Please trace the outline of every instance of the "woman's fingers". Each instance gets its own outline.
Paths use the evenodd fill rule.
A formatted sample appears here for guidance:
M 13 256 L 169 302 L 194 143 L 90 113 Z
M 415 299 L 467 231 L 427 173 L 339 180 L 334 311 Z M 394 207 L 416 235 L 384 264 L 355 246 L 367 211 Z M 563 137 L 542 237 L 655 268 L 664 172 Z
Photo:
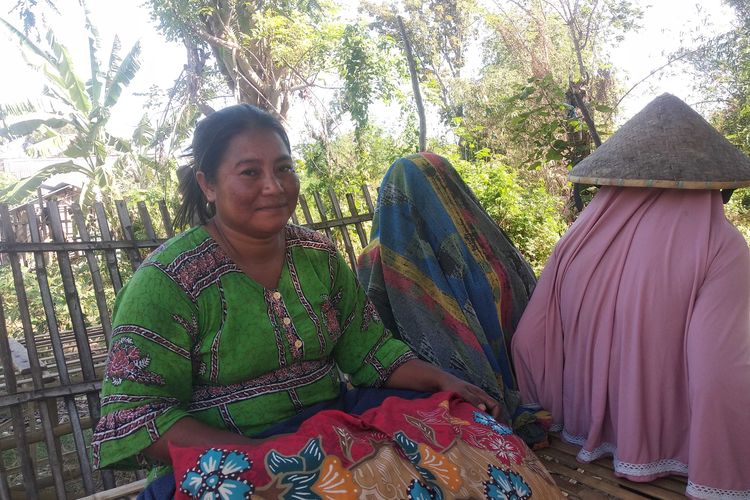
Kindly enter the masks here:
M 496 419 L 500 417 L 500 412 L 501 414 L 499 403 L 493 399 L 490 398 L 490 402 L 488 407 L 489 409 L 488 413 L 489 413 Z
M 478 407 L 477 408 L 490 414 L 495 418 L 500 417 L 500 406 L 498 402 L 491 397 L 485 392 L 479 388 L 475 388 L 477 397 L 478 403 L 471 403 Z
M 489 413 L 494 418 L 498 418 L 501 413 L 501 408 L 499 403 L 479 387 L 455 377 L 450 377 L 450 385 L 443 387 L 443 390 L 449 390 L 457 393 L 465 400 L 482 411 Z

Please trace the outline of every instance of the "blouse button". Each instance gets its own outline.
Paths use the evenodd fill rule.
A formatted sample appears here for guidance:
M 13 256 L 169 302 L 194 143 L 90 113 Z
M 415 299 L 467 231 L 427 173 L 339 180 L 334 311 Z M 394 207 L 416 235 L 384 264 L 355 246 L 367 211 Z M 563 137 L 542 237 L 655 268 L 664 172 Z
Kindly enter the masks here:
M 284 325 L 289 326 L 291 323 L 291 319 L 288 317 L 284 317 L 283 320 Z
M 295 341 L 294 346 L 298 349 L 302 347 L 303 343 L 302 341 L 298 339 L 298 340 Z
M 278 300 L 282 297 L 281 296 L 280 292 L 277 291 L 272 294 L 272 295 L 275 300 Z

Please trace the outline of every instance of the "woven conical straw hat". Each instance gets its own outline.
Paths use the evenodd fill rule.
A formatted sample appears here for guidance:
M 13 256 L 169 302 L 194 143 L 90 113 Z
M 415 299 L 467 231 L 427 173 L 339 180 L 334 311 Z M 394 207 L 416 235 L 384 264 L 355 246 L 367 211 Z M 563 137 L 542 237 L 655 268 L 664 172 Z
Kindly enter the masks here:
M 569 174 L 569 181 L 582 184 L 689 189 L 731 189 L 750 185 L 750 159 L 736 148 L 704 119 L 680 99 L 670 94 L 663 94 L 652 101 L 591 154 L 574 167 Z

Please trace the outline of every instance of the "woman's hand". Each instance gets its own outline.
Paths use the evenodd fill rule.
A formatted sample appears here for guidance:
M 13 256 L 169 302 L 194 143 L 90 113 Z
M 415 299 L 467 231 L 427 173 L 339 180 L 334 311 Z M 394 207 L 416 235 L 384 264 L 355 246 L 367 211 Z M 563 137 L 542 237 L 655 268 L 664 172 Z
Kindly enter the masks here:
M 434 392 L 447 391 L 456 393 L 469 403 L 490 414 L 495 418 L 500 416 L 501 409 L 500 404 L 480 388 L 444 371 L 437 367 L 421 360 L 413 359 L 408 361 L 396 369 L 385 383 L 385 387 L 396 389 L 403 389 L 427 392 Z
M 481 410 L 490 414 L 495 418 L 500 417 L 501 408 L 499 403 L 480 388 L 448 373 L 445 373 L 444 381 L 442 382 L 439 390 L 452 392 L 458 394 L 463 399 Z

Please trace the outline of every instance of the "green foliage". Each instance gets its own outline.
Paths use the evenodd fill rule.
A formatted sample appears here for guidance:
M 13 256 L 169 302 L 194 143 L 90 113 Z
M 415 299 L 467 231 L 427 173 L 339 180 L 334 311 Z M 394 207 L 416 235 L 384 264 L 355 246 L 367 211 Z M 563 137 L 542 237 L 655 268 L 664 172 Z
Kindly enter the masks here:
M 498 158 L 484 151 L 481 160 L 471 162 L 461 159 L 456 149 L 440 152 L 450 159 L 454 166 L 467 184 L 473 191 L 484 208 L 505 232 L 529 262 L 537 275 L 540 273 L 558 239 L 567 228 L 567 222 L 563 217 L 565 201 L 549 193 L 541 176 L 526 172 L 519 172 L 504 163 Z
M 615 75 L 607 60 L 607 40 L 614 39 L 625 30 L 634 29 L 641 13 L 628 1 L 594 2 L 571 2 L 564 0 L 549 2 L 529 0 L 496 5 L 496 9 L 486 11 L 484 17 L 489 33 L 484 45 L 485 65 L 481 78 L 473 82 L 466 82 L 461 92 L 464 114 L 456 131 L 470 151 L 485 148 L 504 154 L 506 162 L 513 166 L 537 169 L 575 164 L 591 151 L 592 140 L 579 105 L 574 97 L 574 92 L 579 94 L 600 133 L 610 128 L 615 101 Z
M 355 140 L 361 145 L 363 134 L 368 124 L 369 118 L 368 113 L 370 105 L 377 99 L 386 102 L 390 101 L 396 90 L 389 77 L 393 75 L 393 59 L 389 57 L 393 54 L 393 41 L 385 37 L 376 42 L 362 25 L 352 24 L 345 28 L 336 56 L 339 75 L 343 81 L 343 88 L 336 101 L 336 107 L 350 113 L 355 125 Z
M 471 42 L 478 37 L 479 11 L 476 0 L 404 0 L 399 3 L 404 12 L 403 21 L 417 60 L 418 70 L 422 91 L 427 101 L 432 103 L 438 107 L 440 116 L 444 123 L 450 123 L 453 117 L 462 115 L 460 100 L 456 100 L 462 70 L 466 63 L 466 53 Z M 396 9 L 391 5 L 369 1 L 362 1 L 362 8 L 376 20 L 371 26 L 384 37 L 396 40 L 403 46 L 396 19 Z
M 510 86 L 512 92 L 507 95 L 498 95 L 475 101 L 466 106 L 466 118 L 454 120 L 455 132 L 462 140 L 469 153 L 468 157 L 485 148 L 503 152 L 511 164 L 537 170 L 557 162 L 563 165 L 572 165 L 588 154 L 591 146 L 586 125 L 570 104 L 566 102 L 565 89 L 549 75 L 542 78 L 531 78 L 524 83 Z
M 299 1 L 277 0 L 258 2 L 235 0 L 216 2 L 205 0 L 150 0 L 146 3 L 151 9 L 153 19 L 157 21 L 159 29 L 171 40 L 181 41 L 188 47 L 193 47 L 206 53 L 212 53 L 217 67 L 225 79 L 227 85 L 238 101 L 251 103 L 285 118 L 293 96 L 313 86 L 320 72 L 331 65 L 330 60 L 336 40 L 341 37 L 343 27 L 335 21 L 335 9 L 326 1 Z M 202 78 L 204 74 L 190 67 L 196 78 Z
M 363 184 L 377 186 L 386 170 L 396 158 L 415 152 L 414 142 L 409 142 L 409 137 L 398 139 L 386 134 L 383 130 L 373 126 L 369 126 L 360 132 L 360 142 L 354 141 L 354 133 L 343 134 L 329 143 L 319 140 L 301 146 L 301 164 L 299 169 L 304 193 L 325 192 L 329 187 L 340 193 L 358 191 Z
M 711 118 L 714 125 L 733 143 L 746 154 L 750 155 L 750 0 L 729 0 L 728 3 L 736 10 L 737 22 L 734 29 L 710 39 L 694 52 L 687 54 L 687 58 L 695 69 L 696 81 L 706 101 L 718 102 L 718 106 Z M 735 224 L 750 244 L 750 195 L 747 188 L 735 191 L 729 204 L 725 206 L 727 217 Z
M 735 191 L 732 196 L 729 203 L 725 205 L 725 212 L 728 220 L 734 224 L 738 229 L 750 246 L 750 188 L 743 188 Z

